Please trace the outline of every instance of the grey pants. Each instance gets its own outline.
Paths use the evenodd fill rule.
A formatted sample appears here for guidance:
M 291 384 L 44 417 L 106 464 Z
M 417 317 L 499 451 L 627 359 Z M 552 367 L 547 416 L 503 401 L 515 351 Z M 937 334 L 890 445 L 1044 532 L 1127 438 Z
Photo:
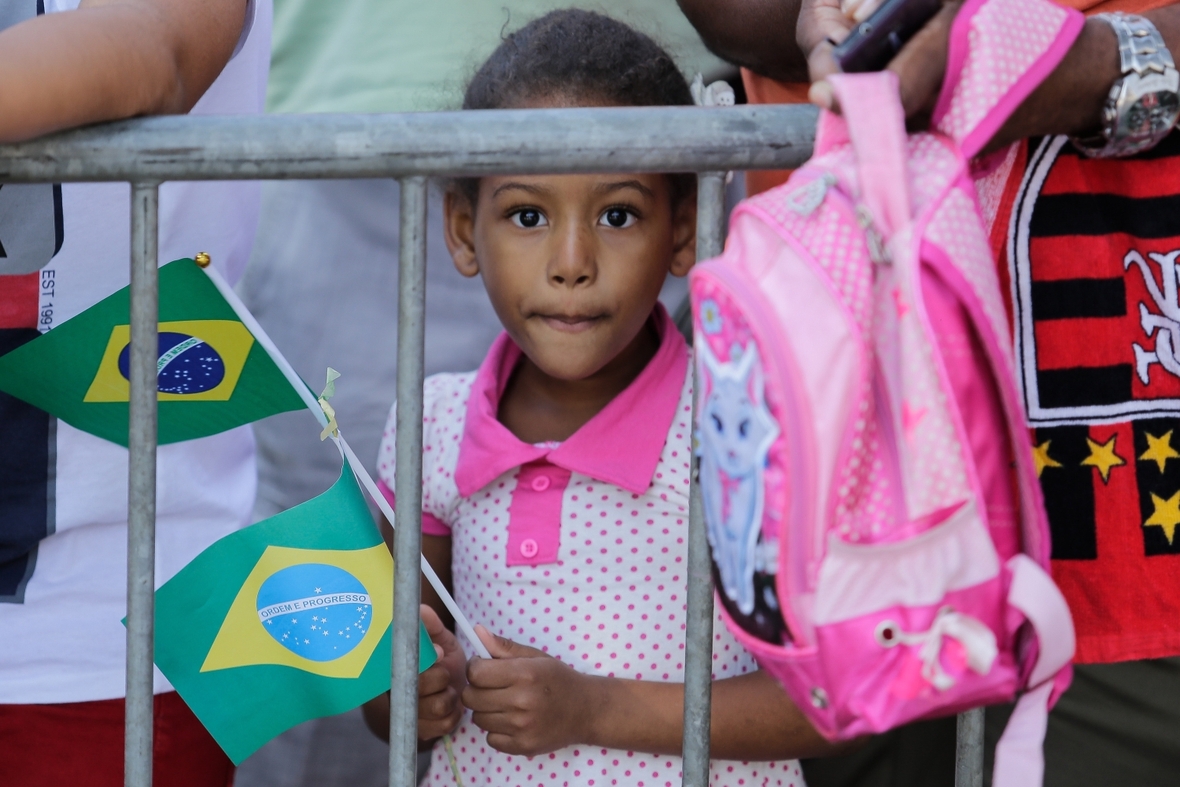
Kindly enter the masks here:
M 1137 787 L 1173 787 L 1180 783 L 1180 658 L 1077 666 L 1073 683 L 1051 713 L 1045 744 L 1045 787 L 1107 787 L 1111 785 L 1133 785 Z M 803 761 L 803 768 L 809 787 L 953 787 L 954 779 L 955 719 L 949 718 L 914 723 L 874 738 L 862 749 L 844 756 Z M 1010 715 L 1011 706 L 988 708 L 986 781 L 989 785 L 994 746 Z

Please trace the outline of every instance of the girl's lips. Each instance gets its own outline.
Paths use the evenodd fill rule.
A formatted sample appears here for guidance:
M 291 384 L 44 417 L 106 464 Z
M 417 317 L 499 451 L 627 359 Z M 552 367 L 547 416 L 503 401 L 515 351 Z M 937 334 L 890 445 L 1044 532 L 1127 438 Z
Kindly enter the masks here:
M 602 318 L 595 316 L 571 316 L 549 315 L 538 315 L 547 326 L 559 332 L 572 333 L 580 333 L 588 330 L 595 326 Z

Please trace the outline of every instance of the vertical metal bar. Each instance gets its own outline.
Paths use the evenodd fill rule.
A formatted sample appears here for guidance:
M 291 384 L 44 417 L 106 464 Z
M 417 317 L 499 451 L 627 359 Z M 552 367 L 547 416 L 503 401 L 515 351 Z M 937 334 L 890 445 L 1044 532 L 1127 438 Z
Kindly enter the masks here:
M 125 787 L 150 787 L 152 780 L 153 720 L 153 660 L 157 421 L 158 296 L 158 183 L 133 183 L 131 189 L 130 348 L 129 449 L 129 494 L 127 576 L 127 644 L 125 718 Z
M 709 781 L 713 623 L 713 589 L 710 555 L 698 483 L 699 463 L 693 450 L 689 517 L 686 638 L 685 659 L 683 758 L 682 784 L 686 787 L 706 787 Z M 697 227 L 697 260 L 713 257 L 721 252 L 724 229 L 724 173 L 700 173 L 698 180 Z M 700 387 L 694 381 L 694 425 Z
M 698 175 L 697 228 L 697 261 L 717 256 L 721 253 L 725 234 L 725 172 L 706 172 Z
M 955 773 L 955 787 L 983 787 L 984 753 L 984 733 L 985 713 L 984 708 L 977 708 L 958 714 L 957 721 L 956 758 Z
M 418 645 L 420 586 L 421 514 L 425 300 L 427 189 L 425 177 L 408 177 L 400 180 L 400 222 L 396 464 L 394 553 L 395 559 L 389 778 L 390 787 L 414 787 L 416 778 L 417 727 Z

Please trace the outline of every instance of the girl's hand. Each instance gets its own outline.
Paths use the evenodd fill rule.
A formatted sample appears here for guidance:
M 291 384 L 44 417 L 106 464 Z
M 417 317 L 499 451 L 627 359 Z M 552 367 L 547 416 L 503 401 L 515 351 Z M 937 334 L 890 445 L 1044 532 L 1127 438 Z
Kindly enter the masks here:
M 420 616 L 438 654 L 438 661 L 419 676 L 418 691 L 418 735 L 420 740 L 432 740 L 452 732 L 459 724 L 463 711 L 459 698 L 465 684 L 465 655 L 454 634 L 446 628 L 435 611 L 427 605 L 421 605 Z
M 912 127 L 919 130 L 927 125 L 945 76 L 950 30 L 963 0 L 947 0 L 939 12 L 904 46 L 887 67 L 898 75 L 902 104 Z M 810 101 L 824 108 L 838 111 L 831 87 L 824 80 L 827 76 L 840 70 L 832 54 L 833 43 L 842 41 L 854 24 L 841 12 L 839 0 L 802 0 L 797 30 L 797 43 L 806 54 L 812 86 L 809 93 Z
M 507 754 L 533 755 L 551 752 L 569 745 L 587 741 L 594 710 L 593 677 L 582 674 L 539 650 L 493 635 L 478 624 L 475 630 L 493 657 L 493 661 L 474 657 L 467 664 L 467 686 L 462 693 L 462 703 L 473 711 L 473 722 L 486 732 L 488 745 Z

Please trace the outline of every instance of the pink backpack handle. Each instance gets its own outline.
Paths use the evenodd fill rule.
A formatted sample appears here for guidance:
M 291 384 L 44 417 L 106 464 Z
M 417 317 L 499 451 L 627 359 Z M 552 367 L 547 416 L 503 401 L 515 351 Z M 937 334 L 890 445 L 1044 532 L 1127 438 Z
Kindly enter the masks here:
M 1039 84 L 1056 68 L 1082 29 L 1084 17 L 1081 13 L 1046 0 L 968 0 L 957 13 L 950 35 L 946 76 L 932 118 L 932 127 L 958 143 L 965 157 L 971 158 L 979 154 L 1007 119 Z
M 907 141 L 904 113 L 900 100 L 897 76 L 892 71 L 857 74 L 835 74 L 828 77 L 839 103 L 857 160 L 861 198 L 878 229 L 887 239 L 909 222 L 911 215 L 907 169 Z

